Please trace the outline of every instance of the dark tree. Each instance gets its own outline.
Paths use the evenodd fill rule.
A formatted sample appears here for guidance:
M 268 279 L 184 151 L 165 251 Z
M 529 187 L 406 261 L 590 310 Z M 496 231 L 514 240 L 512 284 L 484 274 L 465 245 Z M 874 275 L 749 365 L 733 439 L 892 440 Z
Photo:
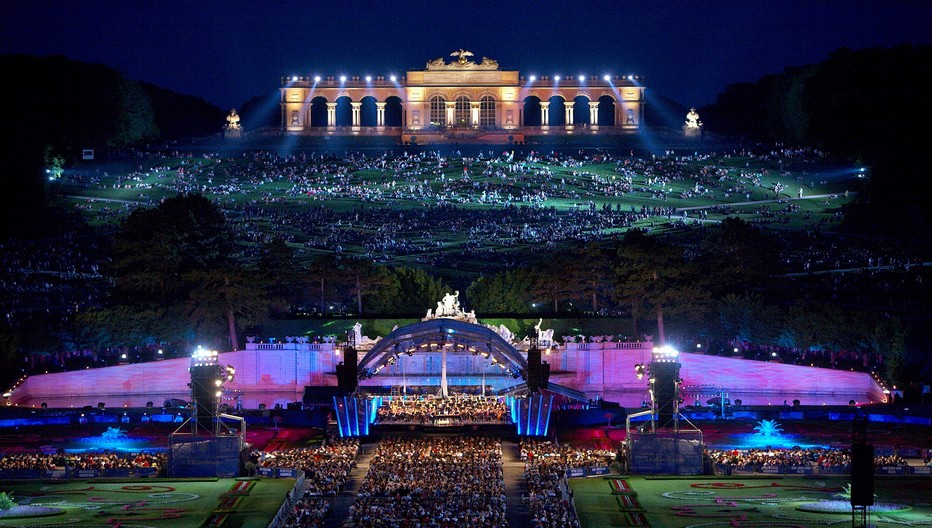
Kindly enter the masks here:
M 155 208 L 136 210 L 124 221 L 114 239 L 112 267 L 118 289 L 126 300 L 152 302 L 165 306 L 181 301 L 186 297 L 188 285 L 184 279 L 186 273 L 226 268 L 233 260 L 233 236 L 222 210 L 199 193 L 168 198 Z

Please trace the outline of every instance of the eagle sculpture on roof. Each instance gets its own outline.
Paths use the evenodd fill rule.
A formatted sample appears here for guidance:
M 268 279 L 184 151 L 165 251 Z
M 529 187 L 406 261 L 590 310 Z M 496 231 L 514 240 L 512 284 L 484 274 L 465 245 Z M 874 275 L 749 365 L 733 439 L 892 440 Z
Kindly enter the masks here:
M 457 56 L 459 64 L 465 64 L 467 61 L 467 57 L 473 56 L 473 53 L 464 49 L 460 49 L 450 54 L 450 56 Z

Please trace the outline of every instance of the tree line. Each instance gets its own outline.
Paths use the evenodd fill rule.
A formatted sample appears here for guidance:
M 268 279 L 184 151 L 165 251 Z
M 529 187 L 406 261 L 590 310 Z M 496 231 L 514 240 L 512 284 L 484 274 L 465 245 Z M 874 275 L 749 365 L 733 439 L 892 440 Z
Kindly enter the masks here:
M 704 342 L 708 345 L 741 342 L 776 345 L 805 351 L 818 349 L 855 351 L 883 360 L 891 375 L 908 377 L 910 324 L 895 313 L 875 311 L 865 307 L 844 307 L 828 299 L 771 286 L 783 272 L 775 237 L 737 218 L 727 218 L 719 227 L 709 228 L 701 238 L 686 244 L 634 231 L 611 243 L 593 243 L 519 267 L 477 278 L 464 289 L 463 305 L 483 316 L 535 313 L 547 318 L 611 316 L 630 318 L 632 335 L 652 334 L 659 343 Z M 293 318 L 297 312 L 322 317 L 421 316 L 453 288 L 440 278 L 421 268 L 377 265 L 367 261 L 322 254 L 303 266 L 291 246 L 277 238 L 265 243 L 256 258 L 248 258 L 238 246 L 221 209 L 199 194 L 169 197 L 156 208 L 136 210 L 124 220 L 113 239 L 111 268 L 113 286 L 107 305 L 77 313 L 70 338 L 78 347 L 108 347 L 150 343 L 175 343 L 182 349 L 207 342 L 220 349 L 241 349 L 242 338 L 273 318 Z

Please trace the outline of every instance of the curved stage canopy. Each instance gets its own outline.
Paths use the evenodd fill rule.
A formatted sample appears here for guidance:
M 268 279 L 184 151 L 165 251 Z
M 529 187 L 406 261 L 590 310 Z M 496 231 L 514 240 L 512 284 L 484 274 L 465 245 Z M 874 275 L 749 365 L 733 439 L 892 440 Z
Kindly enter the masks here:
M 438 351 L 445 347 L 448 352 L 466 352 L 492 358 L 493 363 L 500 364 L 512 377 L 526 379 L 528 362 L 518 350 L 494 331 L 482 325 L 445 318 L 436 318 L 395 329 L 376 344 L 358 364 L 358 379 L 370 379 L 383 368 L 394 363 L 400 354 L 411 355 L 419 351 Z

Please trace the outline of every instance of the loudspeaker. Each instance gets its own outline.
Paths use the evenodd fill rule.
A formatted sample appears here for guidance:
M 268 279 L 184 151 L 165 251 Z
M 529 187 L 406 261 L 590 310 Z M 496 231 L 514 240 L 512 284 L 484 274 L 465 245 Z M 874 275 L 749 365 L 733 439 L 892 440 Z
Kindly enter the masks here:
M 874 504 L 874 446 L 870 444 L 863 444 L 857 443 L 852 445 L 851 456 L 851 498 L 850 502 L 852 506 L 870 506 Z
M 527 384 L 529 392 L 538 392 L 541 387 L 541 353 L 540 349 L 536 347 L 533 347 L 528 350 L 527 360 L 528 364 L 527 377 Z
M 679 375 L 680 363 L 672 362 L 655 362 L 651 363 L 651 369 L 653 396 L 657 413 L 657 426 L 661 428 L 671 426 L 674 420 L 675 403 L 678 397 L 676 382 Z
M 197 426 L 208 431 L 213 430 L 213 421 L 219 399 L 216 395 L 217 389 L 216 381 L 219 377 L 218 365 L 199 365 L 190 368 L 190 374 L 192 393 L 192 400 Z
M 540 386 L 543 390 L 549 388 L 550 364 L 547 362 L 543 362 L 541 365 L 541 375 Z
M 351 393 L 355 392 L 358 385 L 358 379 L 357 375 L 358 365 L 358 359 L 357 352 L 354 347 L 345 347 L 344 352 L 345 378 L 344 385 L 346 392 Z

